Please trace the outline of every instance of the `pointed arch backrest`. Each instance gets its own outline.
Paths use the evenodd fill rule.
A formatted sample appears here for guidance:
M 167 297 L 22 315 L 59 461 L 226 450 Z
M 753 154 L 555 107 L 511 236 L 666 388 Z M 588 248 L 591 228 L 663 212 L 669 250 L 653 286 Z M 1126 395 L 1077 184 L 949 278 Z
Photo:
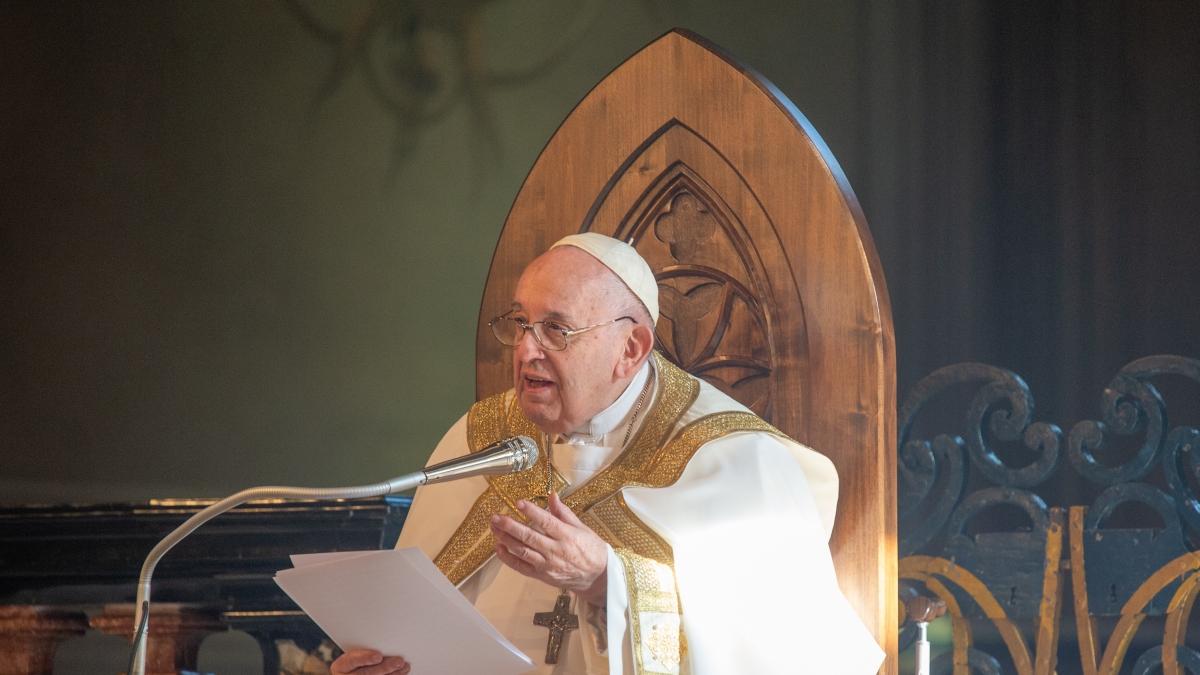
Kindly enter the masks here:
M 805 118 L 774 86 L 693 34 L 674 30 L 644 48 L 613 71 L 578 104 L 546 145 L 515 199 L 495 251 L 480 312 L 477 339 L 477 396 L 484 397 L 512 386 L 509 357 L 491 336 L 486 321 L 507 308 L 522 268 L 562 235 L 592 230 L 631 241 L 654 268 L 660 287 L 662 314 L 657 332 L 661 349 L 678 364 L 727 391 L 793 437 L 828 455 L 837 466 L 841 482 L 837 523 L 831 544 L 841 586 L 890 655 L 884 670 L 894 669 L 897 614 L 895 524 L 895 376 L 893 327 L 886 286 L 872 240 L 856 200 L 835 160 Z

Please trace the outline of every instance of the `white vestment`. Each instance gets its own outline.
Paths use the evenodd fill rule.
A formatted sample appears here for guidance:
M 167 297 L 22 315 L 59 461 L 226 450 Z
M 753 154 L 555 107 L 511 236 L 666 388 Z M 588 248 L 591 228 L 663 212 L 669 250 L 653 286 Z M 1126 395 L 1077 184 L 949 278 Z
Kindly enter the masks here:
M 733 432 L 699 446 L 677 480 L 664 488 L 626 487 L 620 491 L 629 509 L 671 547 L 686 658 L 678 670 L 696 675 L 746 673 L 876 673 L 884 655 L 839 591 L 827 545 L 837 499 L 837 476 L 829 460 L 814 451 L 773 433 Z M 580 617 L 580 629 L 567 634 L 556 665 L 543 664 L 548 630 L 533 623 L 533 614 L 552 610 L 560 590 L 516 573 L 493 556 L 458 586 L 492 624 L 539 665 L 530 674 L 635 674 L 631 649 L 629 598 L 625 569 L 610 546 L 608 558 L 607 613 L 573 597 L 572 610 Z M 567 443 L 555 443 L 554 463 L 570 484 L 562 494 L 570 493 L 616 458 L 641 388 L 651 369 L 646 367 L 618 400 Z M 489 485 L 479 477 L 420 488 L 396 546 L 417 546 L 434 559 Z M 701 380 L 698 397 L 677 422 L 674 431 L 713 413 L 747 409 Z M 469 453 L 466 415 L 449 430 L 429 459 L 432 464 Z M 641 621 L 642 641 L 651 640 L 651 622 Z M 645 408 L 650 409 L 660 391 L 656 386 Z M 658 670 L 647 662 L 644 671 Z M 418 662 L 412 672 L 422 675 Z

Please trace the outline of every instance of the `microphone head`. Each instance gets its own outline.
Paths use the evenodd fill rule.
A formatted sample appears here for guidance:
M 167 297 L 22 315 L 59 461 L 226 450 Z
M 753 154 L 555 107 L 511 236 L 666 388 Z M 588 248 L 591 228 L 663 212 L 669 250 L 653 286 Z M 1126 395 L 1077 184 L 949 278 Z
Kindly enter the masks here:
M 537 444 L 527 436 L 518 436 L 498 441 L 476 452 L 427 467 L 423 471 L 426 480 L 421 485 L 480 475 L 501 475 L 520 472 L 528 469 L 536 464 L 539 452 Z
M 539 452 L 537 444 L 527 436 L 517 436 L 512 438 L 508 442 L 509 446 L 512 451 L 512 473 L 520 472 L 535 466 L 538 460 Z

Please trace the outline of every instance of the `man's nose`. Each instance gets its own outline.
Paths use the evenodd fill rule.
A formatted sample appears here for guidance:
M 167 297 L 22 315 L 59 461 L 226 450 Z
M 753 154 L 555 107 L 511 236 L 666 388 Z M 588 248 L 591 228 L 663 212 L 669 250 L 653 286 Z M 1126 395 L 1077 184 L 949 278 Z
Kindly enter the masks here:
M 532 327 L 524 330 L 516 345 L 513 347 L 515 355 L 520 363 L 527 363 L 542 358 L 544 355 L 543 349 L 533 333 L 534 329 Z

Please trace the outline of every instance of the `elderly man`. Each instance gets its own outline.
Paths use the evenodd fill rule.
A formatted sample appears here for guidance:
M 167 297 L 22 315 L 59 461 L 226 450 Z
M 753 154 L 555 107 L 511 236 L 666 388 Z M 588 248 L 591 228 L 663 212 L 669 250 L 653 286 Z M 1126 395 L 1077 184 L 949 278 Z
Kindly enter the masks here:
M 651 269 L 629 244 L 594 233 L 567 236 L 530 264 L 520 278 L 510 308 L 490 323 L 497 339 L 512 348 L 514 389 L 475 404 L 447 433 L 429 461 L 436 462 L 475 451 L 505 437 L 522 434 L 536 438 L 542 450 L 537 466 L 516 475 L 465 480 L 419 489 L 398 546 L 419 546 L 502 633 L 540 664 L 533 673 L 868 673 L 877 671 L 882 653 L 838 591 L 827 546 L 836 501 L 837 477 L 828 459 L 788 438 L 713 387 L 679 370 L 653 351 L 659 292 Z M 377 675 L 410 672 L 410 665 L 401 657 L 354 650 L 335 661 L 332 672 Z

